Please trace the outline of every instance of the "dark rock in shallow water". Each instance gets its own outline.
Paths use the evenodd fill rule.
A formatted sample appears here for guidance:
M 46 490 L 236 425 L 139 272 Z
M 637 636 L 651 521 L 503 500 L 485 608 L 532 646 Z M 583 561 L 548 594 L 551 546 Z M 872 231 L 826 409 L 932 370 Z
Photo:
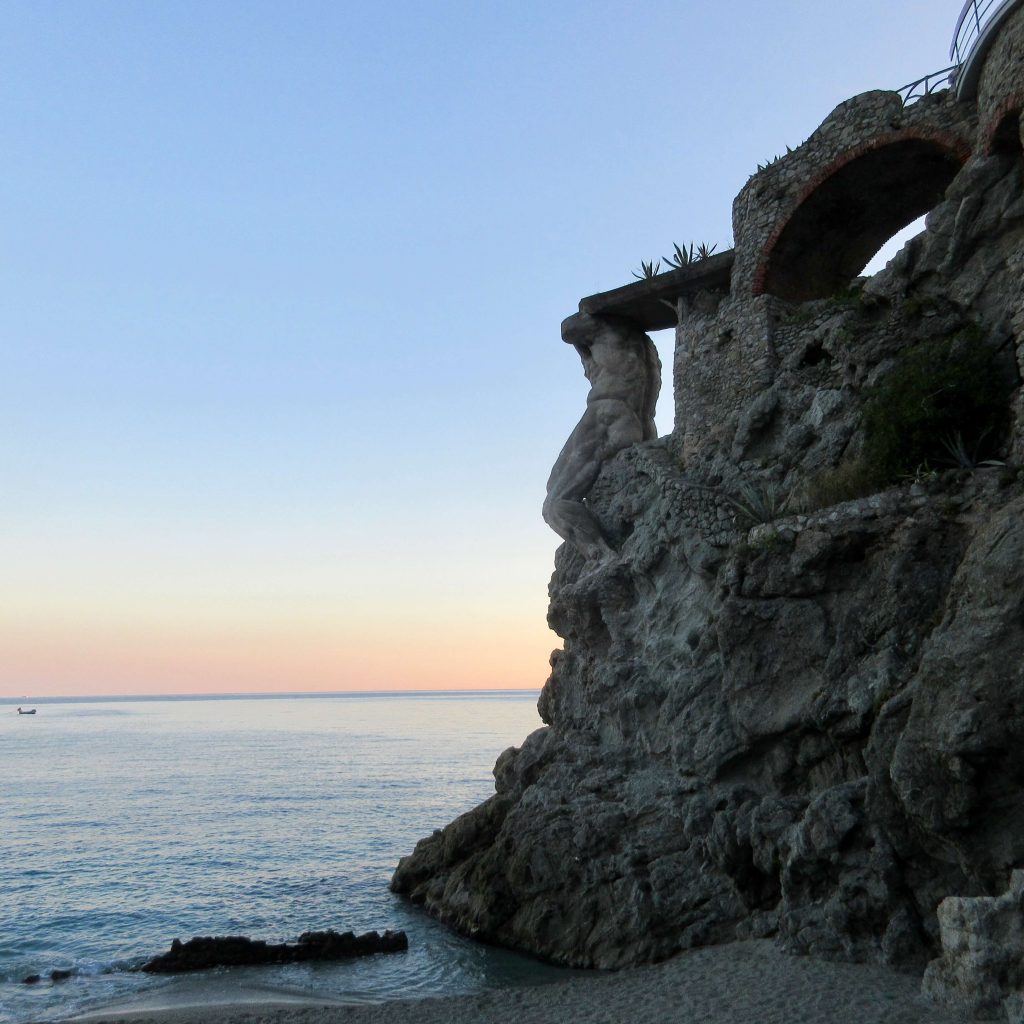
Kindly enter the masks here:
M 71 977 L 73 972 L 71 970 L 55 969 L 50 972 L 50 980 L 55 982 L 66 980 Z
M 340 933 L 328 930 L 302 933 L 297 943 L 274 944 L 241 936 L 195 937 L 184 943 L 175 938 L 168 953 L 152 959 L 138 969 L 147 973 L 174 973 L 200 970 L 221 966 L 239 966 L 288 963 L 314 960 L 335 961 L 382 953 L 407 951 L 408 941 L 405 932 L 387 931 L 382 935 L 375 931 L 356 936 L 351 932 Z
M 41 975 L 37 974 L 32 974 L 27 976 L 23 980 L 23 984 L 29 985 L 33 985 L 38 983 L 42 980 Z

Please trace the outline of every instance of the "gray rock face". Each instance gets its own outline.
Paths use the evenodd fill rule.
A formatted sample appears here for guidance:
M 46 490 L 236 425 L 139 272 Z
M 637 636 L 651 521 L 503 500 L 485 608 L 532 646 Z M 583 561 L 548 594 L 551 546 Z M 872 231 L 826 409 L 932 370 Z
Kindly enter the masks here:
M 980 153 L 968 159 L 928 218 L 928 229 L 860 290 L 800 303 L 751 292 L 750 275 L 733 279 L 732 291 L 694 302 L 676 337 L 677 429 L 669 437 L 632 445 L 605 461 L 586 499 L 587 510 L 618 556 L 595 571 L 570 544 L 560 547 L 550 587 L 549 624 L 563 639 L 538 705 L 546 726 L 498 757 L 493 798 L 420 843 L 396 870 L 392 886 L 463 932 L 563 963 L 608 968 L 655 960 L 696 945 L 770 936 L 792 951 L 922 970 L 940 951 L 949 912 L 936 910 L 946 897 L 991 897 L 1004 891 L 1024 856 L 1024 484 L 1013 462 L 1024 449 L 1018 390 L 1012 394 L 1004 467 L 933 471 L 855 500 L 812 500 L 816 483 L 862 451 L 864 402 L 905 347 L 970 329 L 1007 383 L 1017 389 L 1024 344 L 1024 160 L 1019 153 Z M 772 225 L 756 220 L 757 179 L 744 190 L 742 210 L 766 237 Z M 886 103 L 852 106 L 860 119 Z M 739 245 L 736 266 L 757 263 Z

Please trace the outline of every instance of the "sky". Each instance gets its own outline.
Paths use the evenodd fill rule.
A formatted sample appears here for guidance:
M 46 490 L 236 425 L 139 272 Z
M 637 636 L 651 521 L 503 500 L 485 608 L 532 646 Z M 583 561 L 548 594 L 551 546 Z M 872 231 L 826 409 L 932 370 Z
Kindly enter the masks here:
M 559 640 L 544 623 L 556 538 L 539 517 L 548 470 L 583 409 L 587 388 L 577 355 L 560 341 L 559 325 L 583 296 L 630 282 L 634 268 L 686 241 L 731 244 L 731 201 L 757 165 L 800 143 L 842 99 L 872 88 L 893 88 L 944 66 L 960 0 L 807 0 L 718 3 L 681 0 L 443 0 L 379 4 L 308 0 L 6 0 L 0 20 L 0 474 L 0 696 L 541 687 Z M 667 369 L 657 423 L 671 431 L 671 337 L 656 336 Z

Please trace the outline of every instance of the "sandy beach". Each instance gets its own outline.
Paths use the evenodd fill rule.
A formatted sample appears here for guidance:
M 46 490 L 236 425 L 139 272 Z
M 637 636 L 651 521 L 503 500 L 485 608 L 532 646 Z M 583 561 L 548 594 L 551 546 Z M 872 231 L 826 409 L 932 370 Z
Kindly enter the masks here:
M 691 951 L 658 965 L 535 987 L 493 990 L 478 995 L 352 1006 L 297 1000 L 268 991 L 240 993 L 232 1004 L 163 1006 L 124 1003 L 76 1020 L 117 1024 L 329 1024 L 585 1024 L 812 1024 L 966 1024 L 974 1018 L 932 1005 L 919 996 L 919 978 L 871 966 L 830 963 L 784 955 L 769 942 L 745 942 L 722 947 Z

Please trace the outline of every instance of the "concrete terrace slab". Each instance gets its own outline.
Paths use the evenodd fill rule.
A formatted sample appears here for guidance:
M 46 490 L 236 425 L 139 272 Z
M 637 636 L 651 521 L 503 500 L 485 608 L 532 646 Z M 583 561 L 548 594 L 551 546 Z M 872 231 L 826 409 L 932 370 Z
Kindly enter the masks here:
M 580 312 L 595 315 L 613 315 L 627 319 L 645 331 L 673 328 L 677 325 L 677 315 L 674 308 L 679 298 L 692 296 L 701 291 L 712 289 L 729 291 L 735 251 L 730 249 L 684 267 L 584 298 L 579 303 Z

